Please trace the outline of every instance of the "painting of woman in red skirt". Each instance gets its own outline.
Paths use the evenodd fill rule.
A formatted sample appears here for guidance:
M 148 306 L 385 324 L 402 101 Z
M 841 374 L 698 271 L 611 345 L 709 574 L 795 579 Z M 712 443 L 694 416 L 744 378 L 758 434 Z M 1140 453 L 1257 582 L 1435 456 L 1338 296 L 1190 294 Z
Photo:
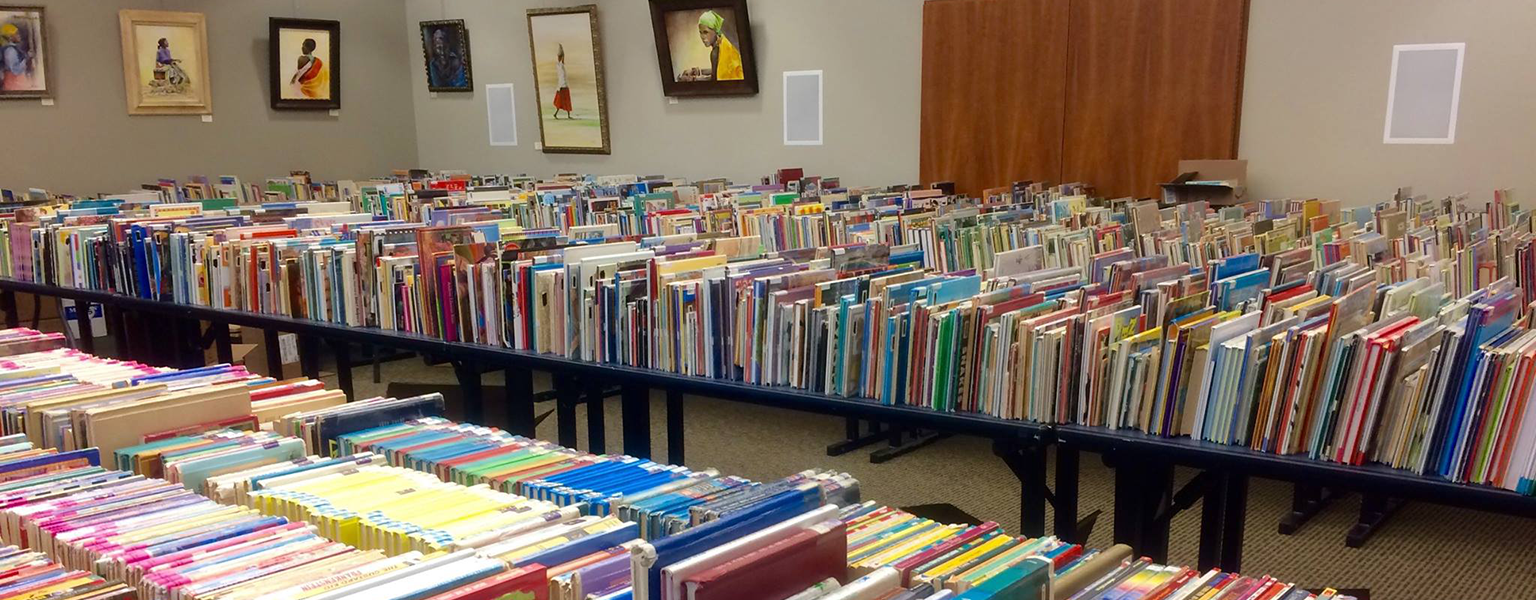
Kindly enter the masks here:
M 557 65 L 558 89 L 553 100 L 554 109 L 553 118 L 559 119 L 559 111 L 564 110 L 567 114 L 567 119 L 572 119 L 572 103 L 565 63 L 565 51 L 562 43 L 558 48 L 557 57 Z
M 602 71 L 601 48 L 597 33 L 596 6 L 529 9 L 529 32 L 538 109 L 541 149 L 547 153 L 577 153 L 608 154 L 610 150 Z

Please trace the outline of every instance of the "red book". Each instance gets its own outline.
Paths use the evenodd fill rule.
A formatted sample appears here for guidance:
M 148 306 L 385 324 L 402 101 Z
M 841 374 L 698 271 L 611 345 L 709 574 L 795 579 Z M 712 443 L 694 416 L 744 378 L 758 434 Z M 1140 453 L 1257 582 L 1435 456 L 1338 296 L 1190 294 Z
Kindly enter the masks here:
M 439 462 L 435 465 L 434 469 L 439 478 L 450 481 L 452 469 L 460 465 L 507 453 L 526 446 L 527 444 L 515 443 L 490 448 Z
M 143 436 L 143 442 L 147 443 L 180 436 L 189 435 L 224 429 L 238 429 L 248 431 L 254 431 L 259 428 L 259 423 L 255 415 L 247 415 L 214 421 L 168 430 L 150 433 Z
M 1082 555 L 1083 549 L 1081 545 L 1074 544 L 1068 549 L 1055 557 L 1052 567 L 1053 571 L 1058 570 L 1075 560 Z
M 520 598 L 538 600 L 549 600 L 549 587 L 545 567 L 535 563 L 522 568 L 513 569 L 454 590 L 431 596 L 426 600 L 498 600 L 504 598 Z
M 683 586 L 693 600 L 738 600 L 746 598 L 788 598 L 827 578 L 846 581 L 847 539 L 844 524 L 840 522 L 827 522 L 803 529 L 791 536 L 698 574 L 684 579 Z
M 264 400 L 324 389 L 324 382 L 312 380 L 301 380 L 296 382 L 280 383 L 261 387 L 251 390 L 251 397 L 252 401 Z

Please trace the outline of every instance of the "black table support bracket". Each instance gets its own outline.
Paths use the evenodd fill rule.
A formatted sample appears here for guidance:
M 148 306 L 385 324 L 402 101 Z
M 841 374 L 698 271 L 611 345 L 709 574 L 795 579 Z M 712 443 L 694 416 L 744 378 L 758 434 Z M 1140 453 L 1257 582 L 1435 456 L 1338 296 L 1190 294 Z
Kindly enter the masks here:
M 1377 494 L 1366 493 L 1362 495 L 1359 518 L 1346 535 L 1346 545 L 1351 548 L 1360 548 L 1382 527 L 1388 523 L 1393 515 L 1406 503 L 1402 500 Z
M 1045 504 L 1055 500 L 1047 485 L 1047 442 L 1045 438 L 1032 436 L 1018 439 L 994 440 L 993 447 L 994 454 L 1003 459 L 1018 479 L 1021 486 L 1020 534 L 1032 537 L 1045 536 Z
M 298 339 L 299 345 L 299 356 L 302 374 L 306 377 L 312 379 L 319 379 L 321 356 L 319 340 L 313 336 L 305 335 L 300 335 Z
M 683 393 L 668 389 L 666 393 L 666 408 L 667 460 L 670 464 L 679 465 L 685 465 L 685 413 Z
M 224 364 L 233 363 L 233 350 L 229 326 L 227 324 L 216 322 L 211 322 L 209 332 L 213 337 L 213 344 L 218 362 Z
M 15 328 L 19 327 L 20 319 L 19 311 L 16 299 L 16 293 L 11 290 L 7 289 L 0 292 L 0 310 L 5 311 L 5 324 L 6 328 Z
M 104 304 L 104 316 L 109 335 L 114 341 L 114 352 L 112 356 L 119 359 L 128 359 L 130 355 L 127 346 L 127 333 L 124 323 L 124 315 L 122 310 L 111 304 Z
M 944 438 L 947 434 L 921 429 L 902 427 L 893 427 L 887 436 L 888 446 L 871 452 L 869 459 L 871 463 L 876 464 L 884 463 L 924 447 Z M 913 437 L 907 438 L 908 431 L 912 433 Z
M 1078 517 L 1079 511 L 1079 493 L 1080 453 L 1079 449 L 1069 444 L 1058 443 L 1055 447 L 1055 468 L 1054 489 L 1049 497 L 1054 513 L 1054 534 L 1066 542 L 1080 544 L 1086 542 L 1098 515 L 1097 510 L 1081 521 Z
M 1169 530 L 1167 521 L 1161 517 L 1173 496 L 1173 467 L 1171 463 L 1130 456 L 1116 456 L 1109 452 L 1104 457 L 1112 463 L 1115 473 L 1114 542 L 1128 544 L 1135 554 L 1149 557 L 1155 562 L 1167 562 Z
M 1247 489 L 1248 481 L 1245 475 L 1226 470 L 1202 472 L 1201 476 L 1208 476 L 1202 484 L 1203 488 L 1201 524 L 1197 565 L 1201 571 L 1217 568 L 1235 572 L 1241 568 L 1242 547 L 1246 515 Z
M 845 439 L 829 444 L 826 450 L 828 456 L 839 456 L 884 440 L 888 438 L 888 432 L 882 429 L 881 424 L 876 421 L 868 421 L 855 417 L 845 417 Z M 862 424 L 868 422 L 869 431 L 864 433 Z
M 1229 572 L 1240 572 L 1242 568 L 1242 555 L 1246 522 L 1248 495 L 1248 475 L 1230 472 L 1223 472 L 1221 488 L 1224 487 L 1223 531 L 1219 565 Z
M 606 397 L 612 393 L 606 385 L 590 384 L 583 386 L 583 394 L 587 410 L 588 451 L 595 454 L 607 454 L 606 433 L 606 418 L 605 403 Z
M 280 334 L 278 330 L 271 328 L 265 328 L 263 332 L 267 358 L 268 376 L 279 380 L 284 379 L 283 368 L 283 363 L 280 345 Z
M 557 374 L 554 379 L 556 398 L 557 442 L 562 446 L 569 448 L 575 448 L 577 444 L 576 414 L 575 409 L 580 397 L 574 378 L 564 374 Z
M 508 430 L 515 434 L 531 438 L 536 434 L 535 404 L 537 399 L 533 389 L 533 371 L 523 367 L 508 367 L 505 371 L 507 409 L 508 413 Z
M 87 353 L 94 353 L 94 333 L 91 320 L 91 303 L 78 300 L 75 304 L 77 329 L 77 347 Z
M 1278 532 L 1282 535 L 1290 535 L 1298 531 L 1315 516 L 1341 495 L 1334 490 L 1311 484 L 1301 483 L 1295 483 L 1293 487 L 1292 511 L 1282 517 L 1278 526 Z
M 454 361 L 453 366 L 455 373 L 460 385 L 463 402 L 462 411 L 465 421 L 473 423 L 483 423 L 484 405 L 481 371 L 478 364 L 467 361 Z
M 651 459 L 650 388 L 644 385 L 625 382 L 622 386 L 621 399 L 621 412 L 624 454 L 641 459 Z
M 328 340 L 332 350 L 337 376 L 338 386 L 346 395 L 349 402 L 355 399 L 355 390 L 353 378 L 353 364 L 351 358 L 351 347 L 348 342 L 339 340 Z M 225 328 L 227 339 L 227 326 Z

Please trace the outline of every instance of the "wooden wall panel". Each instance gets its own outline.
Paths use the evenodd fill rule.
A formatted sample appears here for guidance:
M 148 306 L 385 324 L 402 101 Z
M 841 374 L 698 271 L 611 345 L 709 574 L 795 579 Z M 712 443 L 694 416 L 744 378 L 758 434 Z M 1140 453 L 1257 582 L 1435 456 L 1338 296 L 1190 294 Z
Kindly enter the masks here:
M 1062 182 L 1080 181 L 1092 184 L 1103 197 L 1160 195 L 1158 184 L 1176 175 L 1177 160 L 1236 158 L 1248 0 L 1070 0 L 1070 30 Z
M 1018 179 L 1057 180 L 1062 165 L 1061 146 L 1065 104 L 1068 4 L 1066 0 L 928 0 L 923 7 L 920 176 L 924 184 L 942 180 L 954 180 L 958 191 L 978 197 L 984 188 L 1004 186 Z

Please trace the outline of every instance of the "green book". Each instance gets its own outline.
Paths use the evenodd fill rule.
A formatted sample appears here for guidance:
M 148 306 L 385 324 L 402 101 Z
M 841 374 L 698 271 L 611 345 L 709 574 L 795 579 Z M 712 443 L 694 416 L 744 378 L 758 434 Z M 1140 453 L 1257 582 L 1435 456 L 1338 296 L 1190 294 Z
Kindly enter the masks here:
M 200 201 L 202 206 L 203 210 L 221 210 L 233 208 L 237 205 L 236 200 L 232 198 L 216 198 L 212 199 L 204 199 Z

